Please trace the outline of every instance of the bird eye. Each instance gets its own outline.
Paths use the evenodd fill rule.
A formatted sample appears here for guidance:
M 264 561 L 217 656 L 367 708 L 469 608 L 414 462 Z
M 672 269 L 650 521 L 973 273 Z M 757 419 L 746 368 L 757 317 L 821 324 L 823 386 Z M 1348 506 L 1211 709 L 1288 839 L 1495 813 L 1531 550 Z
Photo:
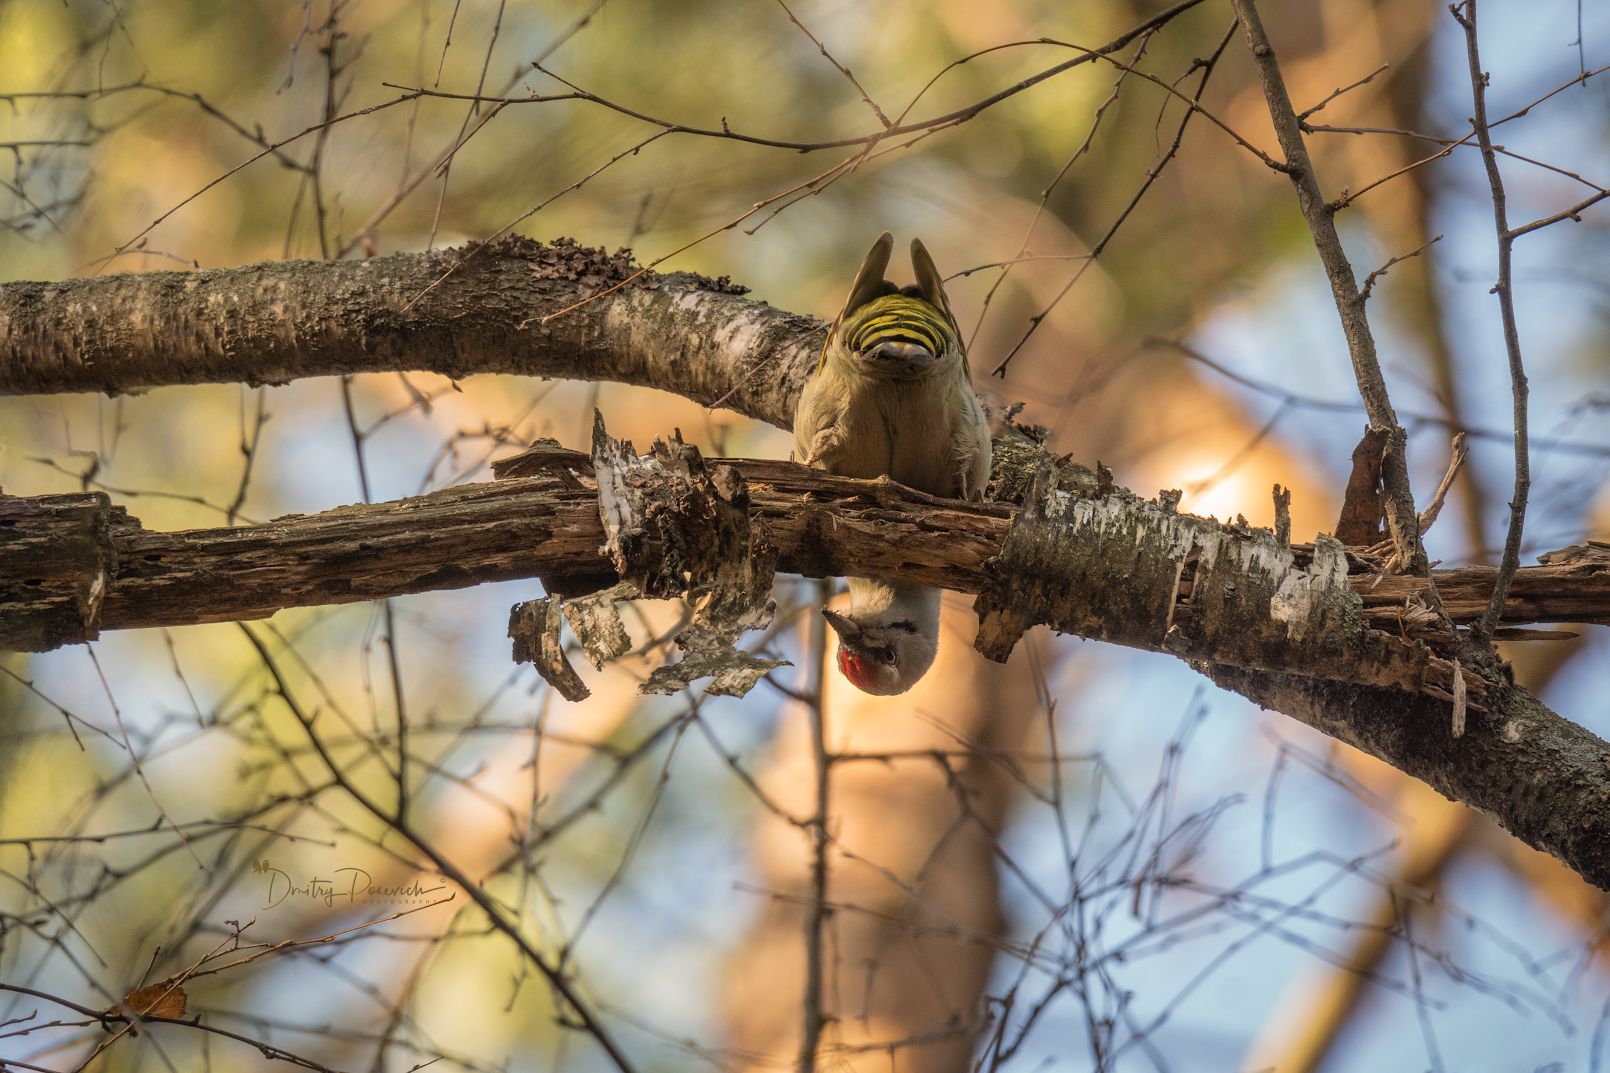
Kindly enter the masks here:
M 895 663 L 896 657 L 892 646 L 878 650 L 877 655 L 879 662 L 885 665 L 891 665 Z

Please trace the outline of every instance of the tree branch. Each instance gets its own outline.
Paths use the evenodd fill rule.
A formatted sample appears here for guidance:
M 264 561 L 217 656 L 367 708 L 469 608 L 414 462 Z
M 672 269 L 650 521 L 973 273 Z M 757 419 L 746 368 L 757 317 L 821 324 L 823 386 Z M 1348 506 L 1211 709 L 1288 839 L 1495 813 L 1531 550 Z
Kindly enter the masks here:
M 38 651 L 93 639 L 102 631 L 259 619 L 288 608 L 355 602 L 537 577 L 556 592 L 577 591 L 614 582 L 613 567 L 599 549 L 606 539 L 592 482 L 539 476 L 465 485 L 396 501 L 354 505 L 247 526 L 170 532 L 148 531 L 101 492 L 30 498 L 0 495 L 0 526 L 11 538 L 0 548 L 0 649 Z M 975 505 L 917 497 L 894 485 L 837 477 L 789 463 L 758 460 L 711 460 L 733 465 L 747 480 L 754 511 L 779 549 L 781 570 L 807 576 L 878 575 L 978 594 L 991 582 L 988 564 L 999 555 L 1012 525 L 1013 508 L 1002 504 Z M 1610 624 L 1610 551 L 1594 546 L 1551 554 L 1546 565 L 1518 569 L 1505 606 L 1505 625 L 1573 622 Z M 1371 574 L 1355 563 L 1347 579 L 1369 625 L 1398 632 L 1405 608 L 1425 595 L 1425 581 L 1414 576 Z M 1487 607 L 1497 570 L 1475 566 L 1433 572 L 1450 617 L 1460 624 L 1474 623 Z M 1313 545 L 1295 545 L 1292 565 L 1305 568 L 1313 561 Z M 1216 527 L 1232 539 L 1242 539 L 1233 527 Z
M 1406 435 L 1393 408 L 1377 356 L 1374 338 L 1365 310 L 1367 293 L 1359 288 L 1353 268 L 1344 251 L 1334 221 L 1334 208 L 1325 202 L 1284 79 L 1253 0 L 1232 0 L 1261 79 L 1269 111 L 1285 160 L 1285 166 L 1329 280 L 1363 402 L 1372 428 L 1386 435 L 1389 443 L 1383 461 L 1386 518 L 1401 565 L 1408 571 L 1424 575 L 1429 567 L 1420 539 L 1417 517 L 1406 461 Z
M 617 382 L 657 387 L 708 404 L 716 402 L 767 423 L 788 426 L 800 385 L 819 355 L 824 329 L 818 322 L 740 298 L 744 288 L 686 273 L 648 274 L 549 322 L 545 318 L 631 276 L 636 269 L 625 252 L 613 256 L 563 239 L 548 245 L 513 236 L 485 245 L 419 254 L 398 254 L 357 262 L 272 262 L 218 270 L 111 275 L 59 282 L 23 282 L 0 285 L 0 395 L 90 391 L 120 395 L 168 385 L 211 383 L 281 384 L 309 376 L 420 370 L 456 377 L 492 372 Z
M 1491 606 L 1474 630 L 1478 642 L 1485 645 L 1501 613 L 1506 592 L 1518 563 L 1531 481 L 1530 474 L 1528 432 L 1528 382 L 1521 351 L 1513 294 L 1512 258 L 1515 235 L 1508 225 L 1506 193 L 1491 135 L 1486 106 L 1487 75 L 1481 68 L 1477 30 L 1477 7 L 1474 0 L 1449 7 L 1466 36 L 1474 115 L 1470 122 L 1477 137 L 1488 181 L 1497 239 L 1497 279 L 1492 290 L 1498 296 L 1506 353 L 1511 378 L 1514 439 L 1514 481 L 1509 522 Z
M 1124 492 L 1055 491 L 1045 499 L 1067 507 L 1060 522 L 998 504 L 946 503 L 880 482 L 834 477 L 785 462 L 733 462 L 747 481 L 752 516 L 766 527 L 785 571 L 894 577 L 984 594 L 980 606 L 1007 607 L 1019 626 L 1035 622 L 1205 664 L 1220 683 L 1360 747 L 1462 801 L 1490 811 L 1523 839 L 1558 855 L 1592 881 L 1610 887 L 1610 822 L 1593 803 L 1610 793 L 1610 747 L 1507 683 L 1481 683 L 1466 736 L 1451 740 L 1442 696 L 1452 687 L 1448 660 L 1368 624 L 1388 625 L 1423 581 L 1408 576 L 1348 575 L 1337 544 L 1282 550 L 1272 535 L 1180 515 Z M 470 485 L 390 503 L 355 505 L 245 528 L 148 533 L 99 495 L 0 499 L 0 524 L 26 538 L 36 519 L 83 518 L 75 547 L 90 544 L 73 592 L 100 591 L 99 599 L 76 602 L 57 585 L 31 606 L 32 579 L 0 561 L 0 643 L 38 648 L 87 639 L 102 629 L 261 617 L 287 606 L 360 600 L 539 574 L 553 591 L 593 588 L 611 581 L 595 490 L 583 479 L 549 475 Z M 1610 621 L 1610 552 L 1594 546 L 1515 574 L 1510 619 Z M 1450 612 L 1473 621 L 1486 606 L 1495 570 L 1472 568 L 1436 572 Z M 1049 559 L 1031 574 L 1019 568 L 1025 539 Z M 1132 556 L 1129 570 L 1110 569 L 1115 553 Z M 985 628 L 980 644 L 1001 643 L 999 628 Z M 1189 563 L 1189 581 L 1179 585 L 1180 563 Z M 1597 833 L 1578 838 L 1583 822 Z M 76 637 L 61 629 L 76 620 Z

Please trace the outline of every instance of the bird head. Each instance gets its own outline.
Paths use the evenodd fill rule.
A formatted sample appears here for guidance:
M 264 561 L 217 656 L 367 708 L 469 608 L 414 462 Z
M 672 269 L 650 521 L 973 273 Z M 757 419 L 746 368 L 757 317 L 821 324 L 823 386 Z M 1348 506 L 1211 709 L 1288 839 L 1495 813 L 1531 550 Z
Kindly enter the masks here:
M 937 619 L 915 616 L 896 605 L 876 610 L 852 608 L 847 614 L 825 609 L 822 613 L 839 638 L 838 665 L 841 672 L 856 687 L 869 694 L 887 696 L 905 693 L 925 674 L 933 662 L 937 651 Z

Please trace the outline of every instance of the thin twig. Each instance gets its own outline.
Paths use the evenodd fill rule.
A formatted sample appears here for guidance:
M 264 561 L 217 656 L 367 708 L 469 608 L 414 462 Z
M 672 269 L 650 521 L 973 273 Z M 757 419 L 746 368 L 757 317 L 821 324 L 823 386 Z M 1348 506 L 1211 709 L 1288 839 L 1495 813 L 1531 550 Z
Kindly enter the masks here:
M 1507 233 L 1510 240 L 1566 220 L 1580 223 L 1582 211 L 1610 196 L 1610 189 L 1600 189 L 1595 193 L 1568 208 L 1551 215 L 1513 229 Z
M 1459 138 L 1444 138 L 1412 130 L 1364 126 L 1333 126 L 1304 124 L 1303 130 L 1310 133 L 1386 134 L 1408 137 L 1441 145 L 1439 151 L 1400 167 L 1356 190 L 1345 190 L 1331 205 L 1332 211 L 1338 211 L 1372 190 L 1400 176 L 1419 169 L 1449 155 L 1457 148 L 1468 146 L 1475 134 L 1474 130 Z M 1569 81 L 1557 86 L 1501 118 L 1490 122 L 1489 130 L 1527 116 L 1534 109 L 1565 90 L 1610 71 L 1610 64 L 1583 73 Z M 1494 146 L 1496 152 L 1566 176 L 1598 190 L 1602 188 L 1571 171 L 1530 158 L 1500 146 Z
M 1367 299 L 1371 296 L 1375 282 L 1389 272 L 1391 268 L 1400 263 L 1417 256 L 1442 239 L 1443 235 L 1439 234 L 1434 236 L 1409 253 L 1394 256 L 1379 268 L 1375 269 L 1368 275 L 1360 292 L 1361 298 Z
M 396 718 L 398 755 L 396 768 L 397 800 L 396 812 L 399 822 L 406 822 L 409 803 L 408 768 L 408 724 L 402 679 L 397 651 L 396 629 L 392 600 L 386 599 L 380 602 L 385 631 L 382 640 L 387 650 L 388 666 L 393 692 Z M 359 427 L 352 392 L 352 376 L 339 378 L 343 409 L 350 437 L 362 496 L 365 504 L 373 501 L 364 448 L 365 434 Z
M 255 415 L 250 433 L 248 432 L 244 398 L 241 399 L 240 410 L 241 440 L 240 448 L 244 461 L 241 477 L 236 493 L 227 509 L 227 523 L 233 525 L 247 497 L 260 446 L 263 427 L 267 420 L 266 406 L 266 388 L 259 386 L 256 390 Z M 243 385 L 239 391 L 245 392 Z
M 508 919 L 488 892 L 421 835 L 403 818 L 381 807 L 352 782 L 345 769 L 338 764 L 314 728 L 312 716 L 302 709 L 265 644 L 245 624 L 237 624 L 274 682 L 274 692 L 301 726 L 318 758 L 334 780 L 351 799 L 406 840 L 433 862 L 436 870 L 456 884 L 485 914 L 490 925 L 510 939 L 553 989 L 621 1073 L 635 1073 L 635 1069 L 597 1017 L 583 1001 L 566 975 L 548 962 L 517 925 Z
M 1461 471 L 1468 458 L 1469 452 L 1466 432 L 1460 431 L 1452 439 L 1450 461 L 1443 477 L 1435 491 L 1427 508 L 1420 514 L 1420 526 L 1422 535 L 1428 531 L 1439 515 L 1448 492 L 1457 476 Z
M 827 751 L 825 726 L 827 658 L 826 619 L 819 614 L 810 617 L 809 641 L 810 655 L 806 662 L 811 680 L 807 685 L 808 702 L 815 781 L 815 809 L 809 825 L 812 848 L 811 891 L 806 910 L 806 971 L 803 1032 L 799 1061 L 799 1073 L 814 1073 L 825 1017 L 823 1007 L 824 949 L 823 934 L 829 910 L 827 901 L 828 853 L 829 838 L 827 827 L 830 798 L 831 758 Z M 820 581 L 814 586 L 823 604 L 831 594 L 831 581 Z
M 894 125 L 860 83 L 848 67 L 842 64 L 830 53 L 826 47 L 795 15 L 784 0 L 776 0 L 789 19 L 818 49 L 821 54 L 850 82 L 881 124 L 887 129 Z
M 453 165 L 457 154 L 449 154 L 441 165 L 441 187 L 438 193 L 426 246 L 427 250 L 434 248 L 447 195 Z M 475 95 L 477 99 L 484 91 L 491 60 L 499 38 L 506 7 L 506 0 L 500 0 L 485 52 Z M 454 142 L 462 144 L 470 131 L 471 125 L 480 110 L 479 99 L 471 101 Z M 502 110 L 502 104 L 493 107 L 487 118 L 487 123 Z
M 1331 286 L 1360 391 L 1371 426 L 1388 434 L 1388 446 L 1382 467 L 1386 494 L 1385 514 L 1399 560 L 1411 572 L 1427 577 L 1429 566 L 1420 538 L 1405 450 L 1407 437 L 1391 404 L 1365 308 L 1364 296 L 1338 236 L 1331 208 L 1326 204 L 1281 72 L 1253 0 L 1231 0 L 1260 74 L 1267 105 L 1285 158 L 1286 167 Z
M 1280 385 L 1248 376 L 1176 339 L 1154 337 L 1145 341 L 1145 346 L 1166 348 L 1189 360 L 1202 365 L 1220 376 L 1252 391 L 1298 409 L 1332 413 L 1358 413 L 1362 408 L 1362 403 L 1321 398 L 1292 391 Z M 1415 425 L 1429 425 L 1467 434 L 1472 439 L 1488 441 L 1511 440 L 1512 433 L 1506 430 L 1464 424 L 1457 418 L 1426 411 L 1404 410 L 1402 416 Z M 1591 458 L 1610 458 L 1610 445 L 1546 438 L 1533 439 L 1531 446 L 1539 450 Z
M 1472 632 L 1477 644 L 1489 644 L 1519 562 L 1519 555 L 1530 485 L 1528 430 L 1528 385 L 1521 352 L 1514 304 L 1511 267 L 1515 233 L 1508 228 L 1506 196 L 1488 125 L 1486 107 L 1487 75 L 1482 71 L 1478 44 L 1476 0 L 1466 0 L 1448 8 L 1465 33 L 1474 111 L 1471 123 L 1478 140 L 1489 184 L 1498 248 L 1498 278 L 1492 290 L 1498 297 L 1512 388 L 1514 443 L 1514 486 L 1505 543 L 1489 607 Z
M 1029 244 L 1040 222 L 1047 212 L 1050 198 L 1080 159 L 1090 151 L 1109 111 L 1120 98 L 1124 84 L 1130 73 L 1128 69 L 1121 69 L 1114 81 L 1110 93 L 1095 110 L 1084 138 L 1051 180 L 1041 191 L 1036 210 L 1024 230 L 1015 255 L 1004 261 L 980 265 L 962 271 L 949 278 L 961 278 L 980 270 L 994 267 L 1001 269 L 982 299 L 977 319 L 966 341 L 966 349 L 972 350 L 998 291 L 1016 264 L 1044 258 L 1027 254 Z M 1131 65 L 1139 63 L 1152 39 L 1149 33 L 1139 40 L 1130 61 Z M 1089 254 L 1043 255 L 1055 259 L 1088 259 Z
M 1004 378 L 1008 365 L 1048 317 L 1097 260 L 1179 152 L 1186 131 L 1193 116 L 1200 113 L 1230 133 L 1237 142 L 1250 149 L 1267 164 L 1278 169 L 1278 164 L 1256 149 L 1201 107 L 1199 102 L 1222 54 L 1233 36 L 1235 25 L 1232 21 L 1212 54 L 1192 66 L 1202 72 L 1193 93 L 1187 97 L 1175 88 L 1110 57 L 1103 57 L 1126 73 L 1133 73 L 1157 83 L 1186 102 L 1188 108 L 1175 129 L 1173 140 L 1154 164 L 1147 169 L 1145 179 L 1097 242 L 1091 248 L 1086 258 L 1047 305 L 1031 318 L 1028 326 L 1012 347 L 991 371 L 993 376 Z
M 1390 65 L 1383 63 L 1367 75 L 1349 84 L 1337 88 L 1315 105 L 1297 115 L 1297 119 L 1300 124 L 1305 124 L 1308 119 L 1322 110 L 1332 102 L 1341 96 L 1370 82 L 1388 69 Z
M 892 127 L 869 134 L 816 141 L 789 140 L 746 134 L 729 128 L 703 128 L 661 119 L 573 86 L 571 93 L 528 97 L 487 96 L 431 90 L 424 87 L 414 87 L 405 91 L 405 99 L 421 96 L 488 103 L 520 104 L 541 103 L 562 100 L 582 100 L 676 133 L 733 140 L 768 147 L 805 152 L 865 145 L 872 140 L 952 126 L 968 120 L 989 108 L 1072 68 L 1086 64 L 1124 47 L 1131 41 L 1166 24 L 1184 12 L 1199 5 L 1204 0 L 1182 0 L 1174 5 L 1134 26 L 1108 43 L 1050 67 L 962 108 L 928 119 L 911 123 L 898 122 Z M 544 68 L 538 68 L 551 77 L 558 77 Z M 381 83 L 389 88 L 400 88 L 392 83 Z
M 156 810 L 181 842 L 199 869 L 205 872 L 206 867 L 184 833 L 162 804 L 150 782 L 141 763 L 139 753 L 130 738 L 122 717 L 121 710 L 113 694 L 108 680 L 95 653 L 93 644 L 85 647 L 115 718 L 124 746 L 130 757 L 132 767 Z
M 366 116 L 418 98 L 426 94 L 422 91 L 403 92 L 398 96 L 309 126 L 292 135 L 268 145 L 263 150 L 219 175 L 160 214 L 141 230 L 116 248 L 115 253 L 127 252 L 137 242 L 174 214 L 210 190 L 261 159 L 278 153 L 283 147 L 337 123 Z

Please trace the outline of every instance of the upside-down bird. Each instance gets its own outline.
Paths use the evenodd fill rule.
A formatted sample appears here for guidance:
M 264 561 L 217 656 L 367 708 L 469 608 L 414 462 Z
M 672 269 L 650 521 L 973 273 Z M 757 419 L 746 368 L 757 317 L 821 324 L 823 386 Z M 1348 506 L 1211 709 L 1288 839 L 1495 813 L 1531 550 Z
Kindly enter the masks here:
M 919 239 L 910 244 L 916 284 L 901 288 L 885 279 L 894 241 L 887 231 L 877 239 L 861 265 L 844 306 L 830 329 L 820 360 L 799 401 L 794 424 L 796 457 L 808 465 L 839 475 L 865 479 L 884 477 L 933 496 L 980 499 L 990 471 L 991 447 L 985 414 L 973 388 L 960 334 L 934 262 Z M 838 665 L 848 681 L 876 696 L 902 694 L 924 675 L 933 662 L 938 646 L 940 591 L 907 583 L 848 577 L 851 602 L 847 612 L 822 611 L 839 637 Z

